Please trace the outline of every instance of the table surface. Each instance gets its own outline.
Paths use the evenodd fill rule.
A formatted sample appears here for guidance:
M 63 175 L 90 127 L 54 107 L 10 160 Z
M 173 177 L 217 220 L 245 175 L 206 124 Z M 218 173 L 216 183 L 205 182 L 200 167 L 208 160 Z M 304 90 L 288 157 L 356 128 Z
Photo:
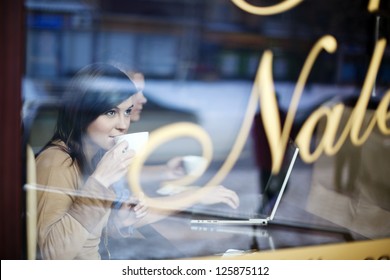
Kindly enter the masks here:
M 367 238 L 309 212 L 306 206 L 311 189 L 311 168 L 299 163 L 294 169 L 286 192 L 283 197 L 273 221 L 266 226 L 247 225 L 233 226 L 213 226 L 191 225 L 191 219 L 198 218 L 189 212 L 183 212 L 177 213 L 151 225 L 139 229 L 139 233 L 129 239 L 109 239 L 109 247 L 112 259 L 166 259 L 193 258 L 207 256 L 219 256 L 231 253 L 241 253 L 257 251 L 264 251 L 318 245 L 344 243 L 356 240 L 363 240 Z M 248 195 L 255 195 L 259 192 L 258 181 L 258 170 L 250 164 L 246 163 L 237 166 L 224 181 L 224 185 L 235 190 L 242 200 L 243 204 L 247 203 L 244 198 Z M 107 258 L 107 254 L 103 248 L 101 252 L 103 258 Z M 217 168 L 210 171 L 209 177 L 216 173 Z M 257 209 L 257 205 L 251 208 Z
M 346 231 L 337 228 L 321 227 L 305 224 L 294 223 L 279 220 L 265 226 L 249 225 L 191 225 L 191 215 L 187 213 L 180 213 L 139 229 L 139 234 L 132 238 L 116 239 L 109 239 L 109 246 L 112 259 L 170 259 L 191 258 L 207 256 L 221 256 L 228 254 L 247 253 L 255 251 L 262 251 L 305 246 L 351 242 L 355 239 Z M 101 257 L 106 258 L 104 250 Z

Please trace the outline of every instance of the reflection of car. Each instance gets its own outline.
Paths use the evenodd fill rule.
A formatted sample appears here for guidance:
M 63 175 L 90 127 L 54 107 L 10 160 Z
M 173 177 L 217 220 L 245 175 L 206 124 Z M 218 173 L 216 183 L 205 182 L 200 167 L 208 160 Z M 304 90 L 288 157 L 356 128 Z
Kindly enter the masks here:
M 209 134 L 213 144 L 214 158 L 220 160 L 224 160 L 231 150 L 240 132 L 248 106 L 249 98 L 251 94 L 253 86 L 253 82 L 240 80 L 232 81 L 157 81 L 147 81 L 145 89 L 147 90 L 149 99 L 153 99 L 157 103 L 165 106 L 169 108 L 179 108 L 192 111 L 196 116 L 199 125 Z M 350 86 L 344 87 L 339 87 L 323 85 L 310 85 L 303 91 L 294 120 L 294 133 L 296 133 L 313 111 L 332 98 L 336 96 L 346 96 L 356 93 L 356 88 Z M 275 88 L 279 96 L 278 101 L 280 109 L 285 112 L 289 109 L 290 101 L 296 85 L 293 83 L 275 83 Z M 249 135 L 247 143 L 242 154 L 243 157 L 252 152 L 250 149 L 244 150 L 248 147 L 252 147 L 251 141 L 253 141 Z M 256 99 L 257 105 L 260 101 Z

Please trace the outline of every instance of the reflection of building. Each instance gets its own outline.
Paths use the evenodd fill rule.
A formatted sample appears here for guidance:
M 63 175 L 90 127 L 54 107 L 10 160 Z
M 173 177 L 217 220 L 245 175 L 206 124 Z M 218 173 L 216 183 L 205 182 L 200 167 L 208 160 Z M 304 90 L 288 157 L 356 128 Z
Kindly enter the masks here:
M 32 0 L 27 0 L 26 4 L 28 16 L 27 76 L 39 78 L 59 78 L 71 74 L 82 66 L 94 61 L 116 60 L 141 71 L 148 77 L 189 79 L 208 78 L 236 78 L 253 79 L 261 53 L 269 47 L 275 54 L 275 79 L 295 81 L 303 62 L 314 42 L 323 35 L 330 34 L 337 38 L 339 45 L 338 55 L 318 57 L 323 66 L 321 70 L 313 69 L 313 76 L 317 82 L 357 82 L 365 74 L 358 69 L 365 69 L 367 58 L 367 46 L 372 38 L 367 37 L 370 32 L 370 16 L 362 1 L 345 1 L 341 4 L 336 1 L 321 1 L 305 3 L 286 13 L 264 17 L 249 14 L 240 10 L 230 1 L 179 1 L 175 0 L 163 1 L 150 0 L 146 1 L 86 1 L 89 5 L 76 1 L 51 2 Z M 361 32 L 350 32 L 358 28 Z M 384 28 L 389 24 L 383 22 Z

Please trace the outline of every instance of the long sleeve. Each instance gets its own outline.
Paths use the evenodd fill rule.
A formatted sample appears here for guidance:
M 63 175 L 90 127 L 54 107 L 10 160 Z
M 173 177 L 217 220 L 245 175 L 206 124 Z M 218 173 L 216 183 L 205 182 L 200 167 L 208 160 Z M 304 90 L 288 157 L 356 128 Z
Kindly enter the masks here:
M 71 157 L 56 146 L 42 152 L 37 159 L 37 183 L 46 189 L 38 193 L 38 243 L 43 259 L 100 259 L 98 251 L 100 240 L 102 230 L 106 224 L 110 211 L 111 200 L 115 197 L 115 193 L 111 190 L 104 187 L 92 178 L 87 179 L 83 185 L 79 170 L 75 164 L 72 164 Z

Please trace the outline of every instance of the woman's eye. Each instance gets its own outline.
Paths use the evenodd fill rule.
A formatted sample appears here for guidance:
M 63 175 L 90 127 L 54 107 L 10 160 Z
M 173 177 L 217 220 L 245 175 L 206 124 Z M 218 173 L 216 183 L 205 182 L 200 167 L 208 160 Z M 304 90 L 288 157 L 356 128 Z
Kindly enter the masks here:
M 126 110 L 125 113 L 126 116 L 130 116 L 131 114 L 132 109 L 130 108 Z
M 110 117 L 115 115 L 116 114 L 115 110 L 110 110 L 105 113 L 106 116 L 110 116 Z

